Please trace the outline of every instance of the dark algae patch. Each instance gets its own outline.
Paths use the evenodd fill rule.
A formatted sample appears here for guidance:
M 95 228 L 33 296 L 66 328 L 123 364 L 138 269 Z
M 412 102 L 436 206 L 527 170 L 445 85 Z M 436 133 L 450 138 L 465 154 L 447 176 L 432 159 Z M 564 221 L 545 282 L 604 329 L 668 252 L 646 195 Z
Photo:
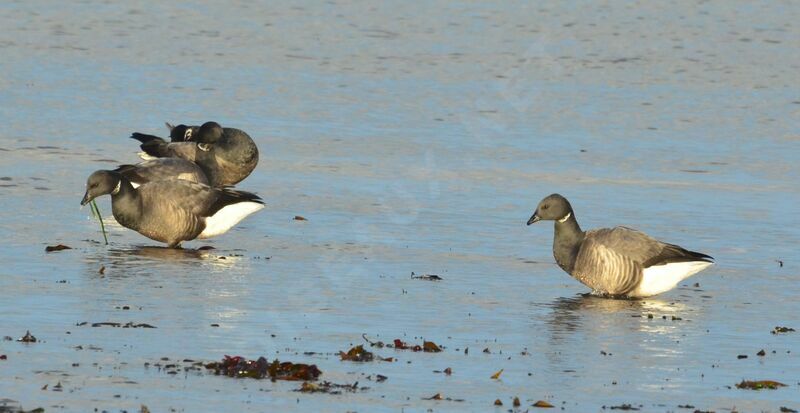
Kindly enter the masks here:
M 76 326 L 82 326 L 91 325 L 91 327 L 104 327 L 127 328 L 156 328 L 158 327 L 145 323 L 140 323 L 130 322 L 126 323 L 112 322 L 97 322 L 93 323 L 85 322 L 81 322 L 76 324 Z
M 73 248 L 63 244 L 57 244 L 59 245 L 47 246 L 45 249 L 46 252 L 53 252 L 71 249 Z
M 224 375 L 229 377 L 297 381 L 305 381 L 316 380 L 322 373 L 315 365 L 287 362 L 281 362 L 277 359 L 270 363 L 265 357 L 260 357 L 256 360 L 251 360 L 238 356 L 227 356 L 227 354 L 221 362 L 212 362 L 205 365 L 206 369 L 211 370 L 217 375 Z
M 26 331 L 26 334 L 22 337 L 16 341 L 28 343 L 33 343 L 37 342 L 37 341 L 36 337 L 31 334 L 30 331 Z
M 786 333 L 795 331 L 795 329 L 789 327 L 781 326 L 776 326 L 772 331 L 771 333 L 774 334 Z
M 357 382 L 350 384 L 338 384 L 325 381 L 320 383 L 316 383 L 305 381 L 296 392 L 309 393 L 340 394 L 344 392 L 354 393 L 360 391 L 368 390 L 368 387 L 359 387 Z
M 780 387 L 785 387 L 786 385 L 777 381 L 767 380 L 751 381 L 744 380 L 736 385 L 737 388 L 742 389 L 756 390 L 769 389 L 774 390 Z
M 642 406 L 640 405 L 637 407 L 630 404 L 622 404 L 620 405 L 607 407 L 612 410 L 632 411 L 636 411 L 640 410 Z M 601 408 L 606 409 L 606 405 Z
M 384 358 L 376 356 L 371 352 L 364 349 L 363 345 L 359 345 L 353 347 L 346 352 L 340 351 L 339 355 L 342 361 L 367 362 L 374 361 L 374 360 L 391 362 L 395 360 L 391 358 Z
M 555 406 L 548 402 L 543 400 L 539 400 L 532 405 L 533 407 L 542 408 L 554 408 Z
M 424 280 L 431 281 L 441 281 L 444 279 L 440 276 L 435 274 L 430 274 L 416 275 L 413 271 L 411 274 L 411 278 L 414 279 Z
M 410 345 L 404 342 L 399 339 L 395 339 L 393 343 L 393 348 L 401 350 L 410 350 L 416 352 L 421 352 L 419 351 L 428 352 L 441 352 L 442 348 L 435 343 L 431 341 L 423 341 L 423 345 Z

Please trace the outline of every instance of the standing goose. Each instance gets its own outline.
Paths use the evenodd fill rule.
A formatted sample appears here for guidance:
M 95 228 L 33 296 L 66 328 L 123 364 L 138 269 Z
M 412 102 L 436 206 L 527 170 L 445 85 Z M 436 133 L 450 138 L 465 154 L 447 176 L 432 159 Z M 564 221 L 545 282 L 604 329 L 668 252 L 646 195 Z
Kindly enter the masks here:
M 112 199 L 112 213 L 116 220 L 122 225 L 156 241 L 167 243 L 169 247 L 178 247 L 182 241 L 207 238 L 225 233 L 244 218 L 264 207 L 262 200 L 256 194 L 224 188 L 213 188 L 206 185 L 179 179 L 162 180 L 145 183 L 134 189 L 130 181 L 121 174 L 114 171 L 99 170 L 90 175 L 87 181 L 85 194 L 81 202 L 82 206 L 99 196 L 110 194 Z
M 170 136 L 172 142 L 167 142 L 163 139 L 155 136 L 138 133 L 133 133 L 131 138 L 141 141 L 141 148 L 149 157 L 178 157 L 197 163 L 203 170 L 212 186 L 220 186 L 233 185 L 245 179 L 255 168 L 258 162 L 258 149 L 250 136 L 243 131 L 233 128 L 222 128 L 217 122 L 207 122 L 201 126 L 193 126 L 179 125 L 171 128 Z
M 583 232 L 579 226 L 570 203 L 561 195 L 553 194 L 540 201 L 534 213 L 528 221 L 527 226 L 542 220 L 553 220 L 555 229 L 553 245 L 553 254 L 559 267 L 590 288 L 595 294 L 626 297 L 646 297 L 656 295 L 672 289 L 681 281 L 713 264 L 713 258 L 708 255 L 688 250 L 676 245 L 661 242 L 639 231 L 621 226 Z

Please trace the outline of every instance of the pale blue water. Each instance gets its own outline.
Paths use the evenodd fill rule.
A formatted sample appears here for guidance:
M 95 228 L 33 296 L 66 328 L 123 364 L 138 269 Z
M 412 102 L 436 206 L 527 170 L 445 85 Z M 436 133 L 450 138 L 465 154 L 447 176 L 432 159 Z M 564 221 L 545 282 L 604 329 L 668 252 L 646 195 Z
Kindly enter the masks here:
M 28 409 L 42 406 L 48 411 L 137 411 L 142 403 L 154 411 L 488 411 L 499 397 L 508 409 L 515 395 L 527 406 L 542 398 L 569 411 L 594 411 L 629 402 L 645 411 L 679 411 L 686 403 L 702 410 L 778 411 L 781 406 L 800 409 L 797 335 L 770 335 L 776 325 L 799 327 L 797 302 L 800 151 L 797 4 L 711 2 L 597 6 L 590 2 L 541 5 L 523 2 L 494 5 L 403 3 L 374 5 L 331 2 L 296 5 L 246 2 L 124 5 L 88 1 L 73 5 L 47 2 L 17 2 L 0 5 L 0 168 L 1 225 L 0 336 L 21 337 L 29 329 L 40 343 L 0 342 L 0 395 Z M 214 245 L 213 252 L 168 251 L 138 234 L 112 224 L 107 247 L 88 209 L 77 209 L 89 173 L 137 160 L 133 131 L 166 135 L 165 123 L 214 121 L 246 130 L 260 145 L 261 164 L 239 188 L 260 193 L 269 206 L 220 238 L 184 246 Z M 553 265 L 551 224 L 524 225 L 539 200 L 554 191 L 569 197 L 584 228 L 625 224 L 717 258 L 718 264 L 671 292 L 638 303 L 579 297 L 586 289 Z M 168 375 L 144 364 L 169 359 L 219 360 L 226 353 L 318 364 L 325 380 L 369 386 L 369 391 L 340 395 L 295 393 L 298 383 L 238 380 L 206 375 Z M 434 341 L 447 347 L 439 355 L 375 350 L 396 363 L 342 363 L 335 353 L 362 342 L 361 334 L 380 340 Z M 753 392 L 732 387 L 743 379 L 772 379 L 789 385 L 781 390 Z M 158 329 L 124 329 L 75 326 L 82 321 L 149 323 Z M 443 282 L 411 280 L 411 272 L 441 274 Z M 59 242 L 75 249 L 46 254 L 44 248 Z M 438 393 L 464 402 L 421 400 Z M 377 373 L 390 377 L 380 384 L 365 378 Z M 452 367 L 451 377 L 431 372 Z M 108 216 L 109 199 L 98 202 Z M 489 377 L 504 368 L 500 381 Z

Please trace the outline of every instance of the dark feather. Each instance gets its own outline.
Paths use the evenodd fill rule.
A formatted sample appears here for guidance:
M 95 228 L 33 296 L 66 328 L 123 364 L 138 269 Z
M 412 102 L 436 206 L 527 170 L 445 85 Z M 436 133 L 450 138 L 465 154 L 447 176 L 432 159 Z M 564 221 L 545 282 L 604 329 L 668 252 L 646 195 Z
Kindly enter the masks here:
M 658 255 L 651 257 L 643 263 L 643 268 L 646 268 L 657 265 L 662 265 L 672 263 L 697 261 L 714 262 L 713 257 L 702 253 L 688 250 L 673 244 L 667 244 L 665 243 L 662 251 Z
M 151 156 L 158 157 L 164 157 L 169 156 L 167 148 L 167 142 L 160 137 L 134 132 L 130 137 L 141 142 L 140 148 L 146 153 Z
M 249 192 L 225 188 L 222 189 L 217 189 L 219 196 L 206 212 L 209 216 L 213 215 L 226 206 L 242 202 L 255 202 L 263 205 L 264 203 L 262 199 L 256 194 Z
M 143 183 L 148 182 L 148 179 L 138 173 L 136 165 L 124 164 L 115 169 L 114 171 L 119 173 L 131 182 L 136 183 L 141 185 Z

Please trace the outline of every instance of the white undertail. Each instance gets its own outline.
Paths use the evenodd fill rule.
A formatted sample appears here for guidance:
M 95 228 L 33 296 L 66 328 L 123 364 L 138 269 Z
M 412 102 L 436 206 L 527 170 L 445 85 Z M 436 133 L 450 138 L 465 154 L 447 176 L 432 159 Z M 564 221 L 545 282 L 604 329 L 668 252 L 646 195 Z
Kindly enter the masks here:
M 675 287 L 678 283 L 714 264 L 706 261 L 690 261 L 688 262 L 679 262 L 653 266 L 644 269 L 642 281 L 636 289 L 632 291 L 629 295 L 633 297 L 646 297 L 656 295 L 667 291 Z
M 205 218 L 206 227 L 203 231 L 197 238 L 200 239 L 208 238 L 222 234 L 226 232 L 243 219 L 251 214 L 264 208 L 264 204 L 249 201 L 245 201 L 230 205 L 225 206 L 212 216 Z

